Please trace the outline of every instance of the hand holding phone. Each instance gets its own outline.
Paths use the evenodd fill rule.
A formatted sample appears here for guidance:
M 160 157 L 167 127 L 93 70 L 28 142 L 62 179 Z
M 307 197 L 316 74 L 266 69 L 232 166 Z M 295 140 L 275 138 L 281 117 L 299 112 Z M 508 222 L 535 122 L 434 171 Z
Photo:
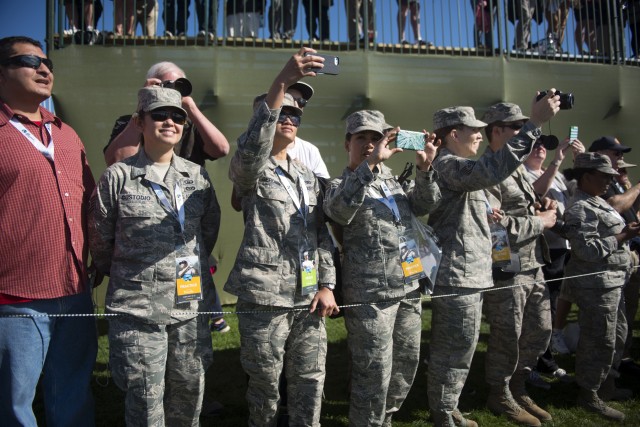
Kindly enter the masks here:
M 311 56 L 309 55 L 318 56 L 324 58 L 325 60 L 322 68 L 312 68 L 310 69 L 318 74 L 339 75 L 339 61 L 340 63 L 339 57 L 335 56 L 307 52 L 303 56 Z

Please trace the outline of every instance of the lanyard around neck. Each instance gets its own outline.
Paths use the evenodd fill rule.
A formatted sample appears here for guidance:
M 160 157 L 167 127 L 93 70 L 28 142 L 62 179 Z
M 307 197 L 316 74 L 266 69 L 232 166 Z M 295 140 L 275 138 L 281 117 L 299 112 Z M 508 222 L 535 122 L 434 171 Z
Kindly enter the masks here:
M 45 147 L 43 143 L 37 138 L 16 118 L 12 117 L 9 121 L 32 145 L 49 160 L 52 162 L 54 161 L 54 145 L 53 138 L 51 130 L 51 123 L 45 123 L 45 127 L 47 131 L 48 137 L 48 146 Z
M 168 212 L 179 222 L 182 234 L 184 234 L 185 226 L 185 222 L 184 201 L 181 189 L 178 183 L 175 184 L 174 193 L 174 199 L 176 208 L 174 209 L 169 202 L 162 189 L 157 183 L 151 182 L 151 185 L 158 198 L 163 206 L 164 209 Z
M 395 200 L 391 192 L 388 187 L 384 181 L 381 182 L 381 187 L 384 194 L 384 197 L 377 199 L 381 202 L 388 208 L 390 209 L 393 215 L 396 222 L 400 224 L 401 218 L 399 209 Z
M 307 226 L 307 220 L 309 201 L 309 195 L 305 184 L 302 178 L 298 175 L 298 180 L 303 198 L 302 205 L 297 192 L 293 188 L 290 181 L 285 175 L 281 167 L 279 165 L 275 170 L 282 184 L 285 188 L 292 200 L 298 212 L 304 223 L 305 229 Z

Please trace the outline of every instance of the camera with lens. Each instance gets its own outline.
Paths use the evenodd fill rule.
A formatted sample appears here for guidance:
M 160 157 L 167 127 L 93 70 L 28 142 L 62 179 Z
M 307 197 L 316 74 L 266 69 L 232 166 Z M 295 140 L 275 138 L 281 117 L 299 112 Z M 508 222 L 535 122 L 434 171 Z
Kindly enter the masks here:
M 189 96 L 192 92 L 192 86 L 189 80 L 185 78 L 179 78 L 175 80 L 169 80 L 163 81 L 160 85 L 161 87 L 173 89 L 179 91 L 182 97 Z
M 540 143 L 547 150 L 554 150 L 558 147 L 559 143 L 559 142 L 558 138 L 554 135 L 541 135 L 536 142 L 536 143 Z
M 560 109 L 565 110 L 572 109 L 574 105 L 574 95 L 571 93 L 563 93 L 557 89 L 554 94 L 560 96 Z M 537 96 L 536 101 L 538 101 L 547 95 L 547 91 L 541 91 L 539 95 Z

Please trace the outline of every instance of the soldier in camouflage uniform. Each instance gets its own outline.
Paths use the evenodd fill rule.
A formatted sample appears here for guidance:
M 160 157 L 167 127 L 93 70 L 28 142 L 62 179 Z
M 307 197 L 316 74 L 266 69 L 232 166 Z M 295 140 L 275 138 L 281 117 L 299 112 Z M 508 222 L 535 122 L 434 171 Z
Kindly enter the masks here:
M 335 274 L 332 258 L 332 242 L 324 224 L 319 183 L 311 170 L 287 155 L 286 148 L 295 138 L 302 114 L 293 97 L 284 91 L 302 77 L 315 75 L 311 68 L 322 66 L 321 58 L 313 55 L 304 56 L 305 52 L 316 53 L 312 49 L 302 48 L 289 61 L 275 79 L 264 101 L 255 109 L 246 132 L 239 137 L 237 150 L 231 161 L 229 175 L 242 202 L 242 208 L 245 219 L 245 231 L 235 264 L 225 286 L 226 291 L 238 297 L 237 307 L 241 340 L 241 363 L 249 378 L 247 394 L 250 426 L 276 426 L 279 399 L 278 384 L 284 365 L 287 379 L 289 421 L 291 425 L 318 426 L 324 381 L 327 344 L 324 316 L 339 312 L 334 298 Z M 319 290 L 307 292 L 302 283 L 306 276 L 301 264 L 307 258 L 314 260 L 318 275 L 314 274 Z
M 539 199 L 526 176 L 526 170 L 522 164 L 505 180 L 487 190 L 491 207 L 502 211 L 501 223 L 507 231 L 511 252 L 519 261 L 520 272 L 513 275 L 494 275 L 494 285 L 504 289 L 484 293 L 484 310 L 491 328 L 485 362 L 485 376 L 491 390 L 486 404 L 494 414 L 503 414 L 516 423 L 535 426 L 552 421 L 551 415 L 537 405 L 528 395 L 525 388 L 525 381 L 539 357 L 548 346 L 551 330 L 550 301 L 541 268 L 549 259 L 549 252 L 543 231 L 554 226 L 556 221 L 556 202 L 546 198 Z M 502 102 L 491 106 L 482 118 L 487 124 L 485 131 L 489 141 L 488 151 L 497 152 L 512 138 L 529 119 L 516 104 Z
M 551 92 L 533 105 L 531 118 L 517 135 L 510 139 L 502 149 L 495 152 L 486 152 L 475 161 L 468 158 L 476 155 L 482 136 L 480 132 L 486 123 L 476 120 L 472 107 L 453 107 L 440 110 L 434 114 L 434 131 L 443 145 L 433 165 L 442 197 L 440 205 L 430 216 L 430 221 L 441 242 L 443 254 L 434 292 L 428 382 L 428 395 L 431 414 L 436 426 L 477 426 L 475 422 L 463 418 L 457 407 L 460 394 L 466 380 L 479 335 L 482 305 L 481 289 L 493 286 L 491 272 L 491 241 L 487 213 L 487 199 L 483 190 L 499 183 L 511 175 L 530 151 L 533 144 L 541 133 L 540 126 L 554 116 L 559 109 L 559 98 Z M 457 296 L 439 297 L 453 294 Z
M 347 119 L 345 147 L 349 154 L 349 163 L 342 176 L 331 181 L 324 203 L 325 213 L 343 227 L 343 274 L 342 291 L 345 304 L 364 304 L 346 309 L 345 318 L 352 361 L 351 394 L 349 420 L 351 426 L 370 426 L 391 425 L 392 414 L 399 410 L 412 385 L 419 361 L 421 325 L 421 303 L 417 280 L 406 279 L 401 265 L 400 244 L 404 237 L 417 232 L 414 228 L 415 217 L 429 213 L 441 198 L 431 165 L 436 152 L 432 137 L 428 135 L 425 150 L 416 152 L 417 175 L 415 185 L 406 195 L 390 169 L 381 162 L 403 150 L 386 146 L 395 139 L 398 128 L 385 135 L 386 124 L 382 112 L 365 110 L 353 113 Z
M 578 400 L 579 405 L 608 419 L 619 421 L 624 420 L 624 414 L 606 405 L 597 393 L 604 381 L 611 372 L 616 346 L 622 351 L 623 345 L 617 345 L 616 341 L 622 344 L 626 335 L 626 325 L 622 288 L 629 274 L 631 260 L 628 241 L 640 233 L 640 224 L 633 222 L 626 225 L 623 219 L 600 195 L 604 194 L 617 173 L 606 156 L 598 153 L 582 153 L 575 157 L 574 169 L 578 183 L 578 189 L 564 215 L 571 248 L 571 257 L 565 268 L 565 277 L 560 294 L 575 298 L 579 311 L 580 334 L 576 354 L 576 381 L 580 388 Z M 606 273 L 574 278 L 570 276 L 607 272 Z
M 126 394 L 125 415 L 127 425 L 180 426 L 197 426 L 204 392 L 204 375 L 212 359 L 212 345 L 206 317 L 198 315 L 198 311 L 210 311 L 213 300 L 213 283 L 208 270 L 208 256 L 216 242 L 220 220 L 220 210 L 213 187 L 204 168 L 174 155 L 172 148 L 180 139 L 186 114 L 182 108 L 180 93 L 172 89 L 149 87 L 140 90 L 136 123 L 146 139 L 143 148 L 135 155 L 111 166 L 105 171 L 91 200 L 89 227 L 92 257 L 98 269 L 110 275 L 106 299 L 106 313 L 120 315 L 109 319 L 110 368 L 114 381 Z M 200 295 L 192 295 L 194 300 L 178 303 L 177 258 L 189 257 L 200 264 Z

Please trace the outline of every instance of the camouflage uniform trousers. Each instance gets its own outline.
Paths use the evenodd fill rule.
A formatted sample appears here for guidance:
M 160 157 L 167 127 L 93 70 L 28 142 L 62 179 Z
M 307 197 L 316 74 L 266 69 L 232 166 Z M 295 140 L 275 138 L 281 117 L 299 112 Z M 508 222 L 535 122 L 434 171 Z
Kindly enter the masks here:
M 293 426 L 319 426 L 322 394 L 325 378 L 325 369 L 327 349 L 327 338 L 325 320 L 314 313 L 309 313 L 307 309 L 301 311 L 265 313 L 270 307 L 239 300 L 237 304 L 237 312 L 259 311 L 263 313 L 238 314 L 241 343 L 241 363 L 249 379 L 248 388 L 246 396 L 249 408 L 249 426 L 276 426 L 280 397 L 278 389 L 280 377 L 284 369 L 287 381 L 289 424 Z
M 548 346 L 551 334 L 551 323 L 550 302 L 548 289 L 545 285 L 542 270 L 538 268 L 527 272 L 523 272 L 510 279 L 496 282 L 496 287 L 505 289 L 494 289 L 484 294 L 484 308 L 490 331 L 486 356 L 485 373 L 487 383 L 498 388 L 508 384 L 512 375 L 526 367 L 532 368 L 536 366 L 539 355 L 543 354 Z
M 579 310 L 578 322 L 580 327 L 580 332 L 575 362 L 576 382 L 582 388 L 593 391 L 597 391 L 606 378 L 612 366 L 615 367 L 619 364 L 627 332 L 624 300 L 622 296 L 622 287 L 608 288 L 585 288 L 577 285 L 574 292 Z
M 348 342 L 352 362 L 351 393 L 349 413 L 349 425 L 354 426 L 381 426 L 386 414 L 398 411 L 405 399 L 413 383 L 419 362 L 422 306 L 419 291 L 415 290 L 407 294 L 406 299 L 386 302 L 377 304 L 345 308 L 345 323 L 348 333 Z
M 482 314 L 483 294 L 480 289 L 443 286 L 436 286 L 434 292 L 432 303 L 432 326 L 428 375 L 428 398 L 431 411 L 446 414 L 450 418 L 450 413 L 457 408 L 459 398 L 467 377 L 478 340 Z M 439 295 L 456 295 L 437 298 Z
M 210 333 L 205 315 L 168 325 L 148 324 L 130 316 L 110 317 L 109 325 L 110 367 L 115 384 L 125 392 L 125 420 L 127 426 L 198 426 L 205 385 L 205 372 L 212 362 L 213 353 Z

